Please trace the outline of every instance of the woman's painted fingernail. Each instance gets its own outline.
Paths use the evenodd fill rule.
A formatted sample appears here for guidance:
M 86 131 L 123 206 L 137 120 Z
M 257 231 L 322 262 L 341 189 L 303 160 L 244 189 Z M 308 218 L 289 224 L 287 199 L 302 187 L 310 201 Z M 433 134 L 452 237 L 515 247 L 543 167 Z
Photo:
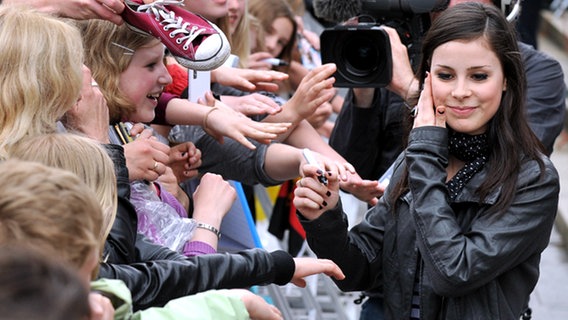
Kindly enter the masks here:
M 327 191 L 326 194 L 326 196 L 329 196 L 327 197 L 331 196 L 331 192 L 329 191 Z

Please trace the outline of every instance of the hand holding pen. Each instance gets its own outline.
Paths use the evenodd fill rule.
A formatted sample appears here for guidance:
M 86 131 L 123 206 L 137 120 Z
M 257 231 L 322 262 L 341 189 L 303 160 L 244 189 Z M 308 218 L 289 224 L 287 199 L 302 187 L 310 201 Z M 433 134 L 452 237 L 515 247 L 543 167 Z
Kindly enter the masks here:
M 247 67 L 253 69 L 257 69 L 268 70 L 274 67 L 284 66 L 288 66 L 290 64 L 286 61 L 278 58 L 273 57 L 271 53 L 265 52 L 257 52 L 250 55 L 247 61 Z
M 308 163 L 309 164 L 317 167 L 318 169 L 317 173 L 319 173 L 318 177 L 317 177 L 319 182 L 325 185 L 327 185 L 328 181 L 325 175 L 323 168 L 321 168 L 314 155 L 310 149 L 305 148 L 301 151 L 304 157 Z
M 339 197 L 339 188 L 340 176 L 338 168 L 330 168 L 331 170 L 325 171 L 316 158 L 313 152 L 308 149 L 303 149 L 302 154 L 308 164 L 300 166 L 300 172 L 303 177 L 297 181 L 295 191 L 294 204 L 301 214 L 306 218 L 310 220 L 316 219 L 327 210 L 336 207 Z
M 277 58 L 266 58 L 268 59 L 264 59 L 261 61 L 268 63 L 273 66 L 277 67 L 282 66 L 289 66 L 289 64 L 287 61 Z

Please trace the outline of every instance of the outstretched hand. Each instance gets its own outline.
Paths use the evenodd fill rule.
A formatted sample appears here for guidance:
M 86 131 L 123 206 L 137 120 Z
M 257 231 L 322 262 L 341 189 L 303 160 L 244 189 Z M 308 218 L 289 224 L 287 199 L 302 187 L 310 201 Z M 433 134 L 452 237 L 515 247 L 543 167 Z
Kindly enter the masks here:
M 224 291 L 226 290 L 218 291 L 221 293 L 239 297 L 244 304 L 249 314 L 250 319 L 259 320 L 278 320 L 283 319 L 282 314 L 277 308 L 273 305 L 268 304 L 265 299 L 258 295 L 257 295 L 250 291 L 245 289 L 231 289 Z
M 333 277 L 338 280 L 343 280 L 345 276 L 340 268 L 332 261 L 327 259 L 307 258 L 294 258 L 296 268 L 291 282 L 297 286 L 301 287 L 305 287 L 306 285 L 305 277 L 318 274 L 323 273 L 329 276 Z
M 378 202 L 378 198 L 382 196 L 385 190 L 385 186 L 380 184 L 377 180 L 369 180 L 363 179 L 357 174 L 353 174 L 355 175 L 351 175 L 347 181 L 342 181 L 340 185 L 343 190 L 351 194 L 361 201 L 363 201 L 372 206 L 376 205 Z
M 297 114 L 300 119 L 304 119 L 312 115 L 316 110 L 320 106 L 326 102 L 330 101 L 336 94 L 336 90 L 333 86 L 335 80 L 332 76 L 336 69 L 335 64 L 329 63 L 313 69 L 303 78 L 294 94 L 286 103 L 284 108 L 292 108 Z
M 282 111 L 282 107 L 276 103 L 273 99 L 267 96 L 257 93 L 252 93 L 247 95 L 241 96 L 222 96 L 222 101 L 227 105 L 236 111 L 248 116 L 261 115 L 270 114 L 270 115 L 278 113 Z
M 307 121 L 316 129 L 320 129 L 328 120 L 333 113 L 333 108 L 330 102 L 325 102 L 318 107 L 316 109 L 312 115 L 306 118 Z
M 237 68 L 222 66 L 212 71 L 211 75 L 212 77 L 212 81 L 214 81 L 227 86 L 231 86 L 244 91 L 264 91 L 275 92 L 280 88 L 276 82 L 285 80 L 289 77 L 286 73 L 270 70 L 257 70 Z
M 219 101 L 216 105 L 217 110 L 210 111 L 206 123 L 205 131 L 222 144 L 224 140 L 223 137 L 228 137 L 240 143 L 246 147 L 253 150 L 257 147 L 246 138 L 254 139 L 263 144 L 267 144 L 278 137 L 278 135 L 285 133 L 290 127 L 292 123 L 281 123 L 261 122 L 255 121 L 232 109 Z
M 115 310 L 114 309 L 110 299 L 97 292 L 91 292 L 89 295 L 90 314 L 88 318 L 90 320 L 110 320 L 114 319 Z

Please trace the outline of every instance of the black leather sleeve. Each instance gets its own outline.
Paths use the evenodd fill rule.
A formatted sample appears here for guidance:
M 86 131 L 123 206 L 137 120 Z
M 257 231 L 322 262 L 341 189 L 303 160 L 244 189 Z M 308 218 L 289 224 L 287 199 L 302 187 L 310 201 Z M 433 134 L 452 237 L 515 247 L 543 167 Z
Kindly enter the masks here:
M 286 253 L 281 251 L 270 253 L 262 249 L 252 249 L 235 254 L 210 254 L 175 260 L 170 259 L 124 264 L 102 263 L 100 270 L 100 277 L 105 278 L 119 279 L 125 282 L 132 294 L 134 309 L 138 310 L 156 306 L 162 306 L 172 299 L 212 289 L 241 288 L 272 283 L 283 285 L 291 280 L 295 267 L 292 257 Z M 137 249 L 156 254 L 162 254 L 166 257 L 173 254 L 166 248 L 154 245 L 148 242 L 141 243 Z
M 156 306 L 162 306 L 172 299 L 212 289 L 241 288 L 272 283 L 283 285 L 290 281 L 295 271 L 295 263 L 292 257 L 284 251 L 268 252 L 261 249 L 253 249 L 234 254 L 211 254 L 187 258 L 180 254 L 165 247 L 151 243 L 143 236 L 137 233 L 137 217 L 135 209 L 129 201 L 130 187 L 122 146 L 106 145 L 107 150 L 114 160 L 118 186 L 118 211 L 110 233 L 105 242 L 105 248 L 99 274 L 99 278 L 119 279 L 125 282 L 132 294 L 134 309 L 138 310 Z

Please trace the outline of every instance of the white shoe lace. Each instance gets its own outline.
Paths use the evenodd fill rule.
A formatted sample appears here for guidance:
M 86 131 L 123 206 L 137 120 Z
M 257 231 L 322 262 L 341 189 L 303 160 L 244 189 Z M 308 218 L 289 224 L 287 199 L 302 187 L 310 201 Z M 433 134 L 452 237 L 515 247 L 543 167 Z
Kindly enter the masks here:
M 168 5 L 174 5 L 183 6 L 183 0 L 157 0 L 149 4 L 140 5 L 136 11 L 141 12 L 152 13 L 155 17 L 157 21 L 164 25 L 163 30 L 167 31 L 171 29 L 175 29 L 169 34 L 172 39 L 179 34 L 185 34 L 185 36 L 176 39 L 177 44 L 181 44 L 185 41 L 183 46 L 183 50 L 188 50 L 190 45 L 205 29 L 195 25 L 193 25 L 188 22 L 184 22 L 182 17 L 176 17 L 174 12 L 168 10 L 165 6 Z

